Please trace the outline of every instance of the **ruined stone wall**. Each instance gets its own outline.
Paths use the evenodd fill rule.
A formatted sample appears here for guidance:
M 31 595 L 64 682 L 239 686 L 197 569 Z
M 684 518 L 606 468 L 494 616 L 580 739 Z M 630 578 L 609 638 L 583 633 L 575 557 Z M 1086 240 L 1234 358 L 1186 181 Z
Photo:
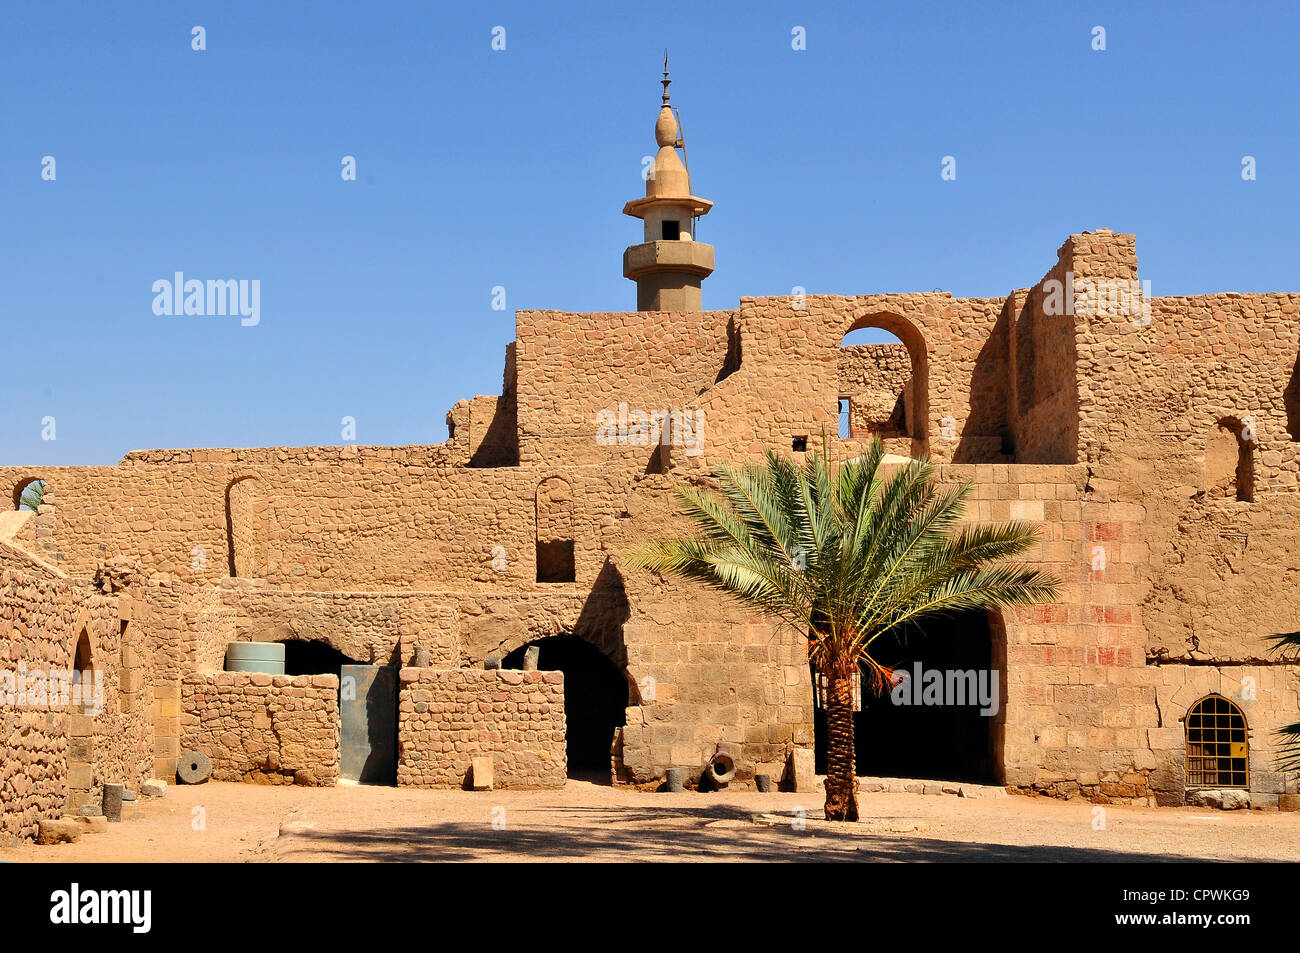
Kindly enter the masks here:
M 810 295 L 803 298 L 742 298 L 737 318 L 742 357 L 738 371 L 706 389 L 690 406 L 705 411 L 709 433 L 704 454 L 690 463 L 703 468 L 723 460 L 752 458 L 768 448 L 790 453 L 796 438 L 807 438 L 809 450 L 818 444 L 823 430 L 833 439 L 837 432 L 838 356 L 845 333 L 860 327 L 879 327 L 899 337 L 911 356 L 913 400 L 908 423 L 914 456 L 927 451 L 935 460 L 980 461 L 1000 460 L 1006 416 L 1007 358 L 1005 334 L 998 329 L 1005 299 L 956 299 L 944 293 L 857 296 Z M 867 441 L 837 441 L 836 453 L 854 455 L 865 450 Z
M 190 673 L 181 679 L 181 748 L 198 751 L 212 758 L 214 780 L 330 786 L 338 782 L 340 759 L 340 730 L 337 675 L 290 676 L 243 672 Z
M 103 782 L 114 781 L 136 789 L 152 768 L 151 700 L 138 638 L 123 621 L 123 609 L 116 597 L 103 595 L 45 568 L 33 573 L 27 565 L 7 569 L 8 557 L 0 551 L 0 674 L 0 736 L 4 742 L 4 756 L 0 766 L 0 835 L 33 838 L 38 820 L 100 802 Z M 73 706 L 71 696 L 51 697 L 50 690 L 70 680 L 81 633 L 87 636 L 93 685 L 102 685 L 102 695 L 89 697 L 85 705 Z
M 1016 463 L 1064 464 L 1077 462 L 1079 435 L 1078 384 L 1076 377 L 1076 320 L 1070 275 L 1074 266 L 1072 243 L 1066 242 L 1058 252 L 1058 261 L 1034 288 L 1013 293 L 1007 304 L 1010 397 L 1007 428 Z
M 900 406 L 905 410 L 907 392 L 911 378 L 911 358 L 902 344 L 870 344 L 841 347 L 837 359 L 838 395 L 850 398 L 850 436 L 856 439 L 866 439 L 875 433 L 884 438 L 896 438 L 906 434 L 906 415 L 898 413 Z M 909 443 L 896 448 L 906 454 L 910 449 Z
M 530 311 L 517 314 L 518 419 L 521 461 L 528 465 L 606 463 L 622 455 L 639 461 L 642 470 L 651 456 L 646 448 L 635 450 L 597 444 L 597 414 L 603 410 L 617 412 L 620 402 L 645 413 L 681 409 L 684 404 L 731 371 L 743 347 L 735 321 L 736 312 L 720 311 L 670 313 L 638 312 L 577 314 L 547 311 Z
M 397 779 L 399 786 L 454 788 L 464 787 L 475 757 L 492 757 L 495 788 L 563 788 L 566 778 L 564 686 L 562 672 L 403 668 L 400 672 Z
M 196 584 L 216 584 L 229 575 L 231 539 L 239 550 L 252 547 L 244 568 L 257 567 L 269 585 L 299 589 L 392 591 L 447 588 L 532 589 L 536 584 L 536 491 L 546 478 L 560 474 L 573 488 L 576 582 L 590 584 L 602 567 L 596 535 L 601 520 L 621 510 L 627 476 L 606 473 L 602 468 L 429 468 L 378 458 L 345 464 L 251 468 L 219 462 L 48 469 L 44 476 L 60 500 L 56 566 L 73 575 L 90 575 L 99 562 L 117 555 L 139 556 L 143 570 Z M 232 528 L 227 516 L 227 489 L 256 481 L 256 494 L 248 502 L 249 519 Z M 16 479 L 20 471 L 0 468 L 0 485 Z

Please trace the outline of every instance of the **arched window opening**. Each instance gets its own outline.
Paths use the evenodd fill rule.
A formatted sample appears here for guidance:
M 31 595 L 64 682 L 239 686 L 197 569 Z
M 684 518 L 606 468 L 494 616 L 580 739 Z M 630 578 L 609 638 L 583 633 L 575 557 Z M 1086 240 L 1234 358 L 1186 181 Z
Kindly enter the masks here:
M 1248 730 L 1246 720 L 1240 708 L 1227 698 L 1212 693 L 1193 704 L 1185 717 L 1186 745 L 1186 787 L 1190 789 L 1213 788 L 1249 788 L 1248 748 Z
M 927 451 L 928 391 L 928 369 L 925 343 L 920 331 L 912 324 L 899 316 L 882 313 L 858 317 L 841 340 L 837 355 L 838 431 L 841 440 L 867 441 L 879 436 L 889 452 L 905 456 L 917 456 Z
M 908 395 L 912 379 L 911 358 L 905 345 L 894 335 L 875 327 L 864 327 L 847 334 L 841 344 L 837 364 L 839 394 L 839 438 L 868 440 L 877 435 L 884 439 L 909 436 L 907 416 Z
M 539 484 L 536 496 L 536 582 L 541 583 L 562 583 L 576 581 L 575 546 L 572 516 L 572 495 L 569 483 L 562 478 L 552 477 L 544 480 Z
M 46 482 L 42 479 L 37 478 L 21 482 L 14 490 L 14 506 L 16 510 L 23 511 L 38 512 L 44 498 L 46 490 Z
M 99 697 L 97 698 L 95 673 L 88 630 L 83 628 L 79 635 L 74 654 L 73 665 L 70 680 L 72 707 L 75 713 L 92 716 L 99 714 L 102 701 L 102 682 L 99 686 Z

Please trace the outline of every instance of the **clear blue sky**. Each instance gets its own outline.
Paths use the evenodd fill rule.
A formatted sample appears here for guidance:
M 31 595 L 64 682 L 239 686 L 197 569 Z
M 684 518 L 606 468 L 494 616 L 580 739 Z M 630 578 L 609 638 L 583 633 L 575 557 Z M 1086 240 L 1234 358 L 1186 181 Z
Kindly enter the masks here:
M 621 277 L 622 248 L 640 238 L 640 223 L 619 213 L 641 191 L 640 158 L 652 152 L 662 49 L 671 48 L 674 103 L 681 108 L 696 191 L 717 203 L 698 235 L 716 246 L 717 271 L 705 284 L 705 307 L 733 308 L 742 294 L 905 292 L 941 288 L 960 296 L 998 296 L 1040 278 L 1068 233 L 1101 227 L 1137 233 L 1141 271 L 1156 294 L 1299 289 L 1297 7 L 1291 3 L 708 3 L 317 3 L 6 3 L 0 17 L 0 314 L 6 331 L 0 464 L 114 463 L 130 448 L 340 444 L 340 418 L 355 416 L 360 444 L 428 443 L 445 439 L 444 413 L 458 398 L 497 391 L 516 309 L 625 310 L 635 307 L 634 285 Z M 155 316 L 151 284 L 180 270 L 188 277 L 261 280 L 261 324 L 242 328 L 237 317 Z M 957 157 L 957 181 L 940 180 L 942 156 Z M 1242 156 L 1256 156 L 1258 181 L 1241 180 Z M 340 179 L 342 156 L 357 157 L 357 181 Z M 1107 51 L 1091 50 L 1093 26 L 1106 27 Z M 191 50 L 192 26 L 205 27 L 207 51 Z M 505 286 L 507 311 L 491 309 L 492 286 Z M 807 50 L 791 50 L 792 27 L 806 28 Z M 56 157 L 56 181 L 41 180 L 43 156 Z M 56 418 L 56 441 L 41 440 L 44 416 Z M 506 51 L 490 49 L 496 25 L 506 27 Z

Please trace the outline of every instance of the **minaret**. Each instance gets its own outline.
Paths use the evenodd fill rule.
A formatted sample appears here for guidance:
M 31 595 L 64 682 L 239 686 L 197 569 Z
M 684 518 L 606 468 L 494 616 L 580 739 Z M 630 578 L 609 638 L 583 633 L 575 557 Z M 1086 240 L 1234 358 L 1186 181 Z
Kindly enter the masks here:
M 625 204 L 624 213 L 644 220 L 644 242 L 630 246 L 624 251 L 623 272 L 625 277 L 637 282 L 637 311 L 702 311 L 701 283 L 714 269 L 714 246 L 692 240 L 695 220 L 711 211 L 712 203 L 691 194 L 689 174 L 677 151 L 685 145 L 680 137 L 678 123 L 669 104 L 669 73 L 665 54 L 662 104 L 655 126 L 655 134 L 659 149 L 646 180 L 646 196 Z

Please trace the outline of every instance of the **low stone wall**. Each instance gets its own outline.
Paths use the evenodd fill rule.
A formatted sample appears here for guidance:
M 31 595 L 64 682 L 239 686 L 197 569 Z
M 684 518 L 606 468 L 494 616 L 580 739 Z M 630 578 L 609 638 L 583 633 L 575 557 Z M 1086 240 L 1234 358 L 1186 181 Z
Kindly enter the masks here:
M 188 674 L 181 679 L 181 749 L 202 751 L 212 759 L 214 780 L 328 786 L 338 782 L 340 762 L 340 738 L 337 675 L 291 676 L 241 672 L 217 672 Z
M 563 673 L 498 670 L 403 668 L 400 672 L 397 779 L 400 786 L 443 788 L 465 786 L 474 757 L 492 757 L 495 788 L 563 788 L 567 773 Z

